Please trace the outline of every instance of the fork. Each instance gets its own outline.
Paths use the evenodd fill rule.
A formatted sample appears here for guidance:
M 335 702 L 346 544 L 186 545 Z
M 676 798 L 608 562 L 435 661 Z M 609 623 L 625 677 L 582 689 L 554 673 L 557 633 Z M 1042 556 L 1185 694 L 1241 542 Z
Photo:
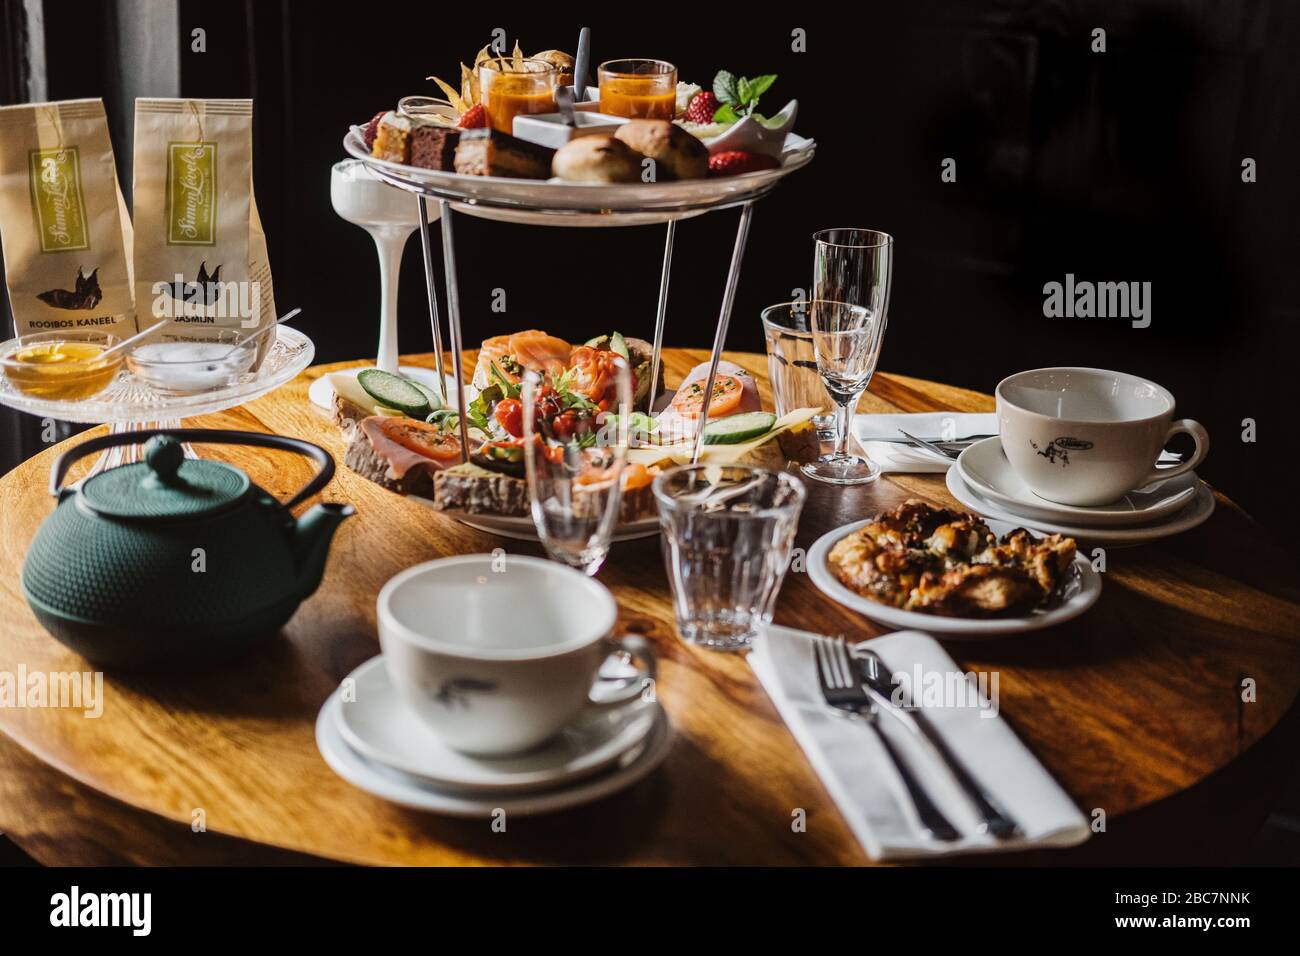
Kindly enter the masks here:
M 878 725 L 878 713 L 875 706 L 857 678 L 852 663 L 842 641 L 814 640 L 814 650 L 817 661 L 817 673 L 823 696 L 829 706 L 862 719 L 873 729 L 895 767 L 911 799 L 925 832 L 934 839 L 949 842 L 959 839 L 960 834 L 936 806 L 903 759 L 894 745 Z
M 946 448 L 925 439 L 918 438 L 899 428 L 900 434 L 914 445 L 948 460 L 954 461 L 959 457 L 960 452 Z

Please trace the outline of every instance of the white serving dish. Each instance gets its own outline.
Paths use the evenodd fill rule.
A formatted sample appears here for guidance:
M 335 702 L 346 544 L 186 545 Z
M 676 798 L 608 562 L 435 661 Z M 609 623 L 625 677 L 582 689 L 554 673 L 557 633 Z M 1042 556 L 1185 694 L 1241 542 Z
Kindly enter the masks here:
M 574 111 L 575 126 L 567 125 L 561 112 L 515 116 L 512 133 L 518 138 L 556 150 L 575 138 L 590 135 L 611 135 L 628 119 L 588 110 Z
M 880 623 L 900 629 L 922 630 L 945 639 L 962 639 L 977 640 L 1038 630 L 1066 622 L 1082 614 L 1095 604 L 1101 593 L 1101 577 L 1083 554 L 1076 555 L 1072 570 L 1073 582 L 1067 582 L 1065 595 L 1052 606 L 1019 617 L 1001 618 L 969 618 L 949 617 L 904 610 L 870 600 L 847 588 L 834 577 L 827 565 L 827 556 L 834 544 L 871 521 L 867 519 L 837 528 L 820 537 L 808 551 L 808 571 L 813 584 L 835 602 Z M 987 520 L 988 527 L 1000 537 L 1020 526 L 1012 522 Z
M 785 154 L 788 135 L 792 135 L 798 111 L 798 100 L 791 100 L 784 108 L 765 122 L 761 122 L 753 117 L 744 117 L 732 125 L 724 132 L 716 136 L 702 140 L 712 154 L 730 151 L 747 151 L 781 158 Z

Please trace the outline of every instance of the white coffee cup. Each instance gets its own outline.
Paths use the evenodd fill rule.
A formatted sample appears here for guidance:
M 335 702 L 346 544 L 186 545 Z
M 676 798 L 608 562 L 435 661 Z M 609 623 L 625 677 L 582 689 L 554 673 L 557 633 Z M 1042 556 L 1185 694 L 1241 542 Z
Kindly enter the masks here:
M 648 680 L 654 677 L 654 660 L 647 644 L 637 637 L 610 638 L 618 614 L 615 600 L 606 588 L 580 572 L 554 562 L 527 556 L 482 554 L 443 558 L 412 567 L 389 580 L 378 595 L 378 630 L 388 672 L 403 701 L 452 748 L 472 754 L 495 755 L 524 751 L 552 737 L 585 707 L 619 705 L 642 694 L 643 678 L 624 683 L 617 692 L 591 696 L 602 663 L 618 648 L 643 663 Z
M 996 404 L 1003 452 L 1017 474 L 1037 496 L 1053 502 L 1083 507 L 1113 503 L 1135 489 L 1194 470 L 1209 452 L 1209 436 L 1203 426 L 1191 419 L 1172 420 L 1176 404 L 1171 393 L 1153 382 L 1127 373 L 1080 367 L 1056 367 L 1021 372 L 1003 379 L 996 388 Z M 1155 467 L 1163 448 L 1178 432 L 1192 435 L 1196 451 L 1186 460 L 1174 466 Z

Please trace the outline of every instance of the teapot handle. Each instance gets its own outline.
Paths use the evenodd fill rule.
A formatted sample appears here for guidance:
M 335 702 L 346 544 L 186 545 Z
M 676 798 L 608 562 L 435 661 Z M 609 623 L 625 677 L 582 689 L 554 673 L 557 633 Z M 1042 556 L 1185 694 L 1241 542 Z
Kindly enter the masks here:
M 50 494 L 57 497 L 66 474 L 75 462 L 92 453 L 119 446 L 143 443 L 157 436 L 164 436 L 183 442 L 253 446 L 295 452 L 313 459 L 319 467 L 315 476 L 289 500 L 283 503 L 286 508 L 291 508 L 322 490 L 335 474 L 335 464 L 331 455 L 318 445 L 303 440 L 270 434 L 219 429 L 147 429 L 145 430 L 107 434 L 85 441 L 63 453 L 55 462 L 50 475 Z

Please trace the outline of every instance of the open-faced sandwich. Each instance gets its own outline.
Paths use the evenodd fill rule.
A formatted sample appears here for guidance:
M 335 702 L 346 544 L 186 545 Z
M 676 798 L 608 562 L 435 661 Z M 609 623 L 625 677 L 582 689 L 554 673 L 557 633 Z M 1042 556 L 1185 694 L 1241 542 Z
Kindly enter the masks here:
M 830 572 L 846 587 L 869 599 L 904 610 L 958 617 L 997 617 L 1022 615 L 1046 604 L 1059 594 L 1076 555 L 1075 539 L 1053 534 L 1039 538 L 1019 528 L 998 539 L 982 520 L 971 514 L 937 508 L 912 498 L 892 511 L 882 512 L 865 525 L 837 542 L 826 557 Z
M 537 329 L 489 339 L 482 344 L 473 378 L 476 393 L 466 409 L 470 461 L 462 461 L 460 416 L 424 384 L 372 368 L 354 377 L 337 372 L 329 378 L 335 390 L 334 420 L 345 429 L 348 445 L 344 462 L 353 470 L 395 492 L 430 498 L 439 509 L 470 514 L 528 516 L 521 382 L 527 372 L 536 372 L 542 383 L 535 399 L 534 433 L 551 448 L 577 444 L 588 469 L 581 482 L 596 488 L 608 478 L 609 452 L 599 446 L 598 433 L 616 404 L 616 366 L 626 364 L 635 375 L 635 396 L 623 483 L 621 521 L 629 522 L 653 516 L 655 509 L 650 483 L 663 467 L 691 460 L 709 367 L 705 363 L 690 371 L 662 413 L 648 414 L 652 360 L 650 343 L 614 332 L 576 346 Z M 811 420 L 817 409 L 803 409 L 780 418 L 762 409 L 754 378 L 738 364 L 720 362 L 705 427 L 702 462 L 751 463 L 782 467 L 790 460 L 809 461 L 821 450 Z M 663 394 L 662 365 L 656 394 Z

